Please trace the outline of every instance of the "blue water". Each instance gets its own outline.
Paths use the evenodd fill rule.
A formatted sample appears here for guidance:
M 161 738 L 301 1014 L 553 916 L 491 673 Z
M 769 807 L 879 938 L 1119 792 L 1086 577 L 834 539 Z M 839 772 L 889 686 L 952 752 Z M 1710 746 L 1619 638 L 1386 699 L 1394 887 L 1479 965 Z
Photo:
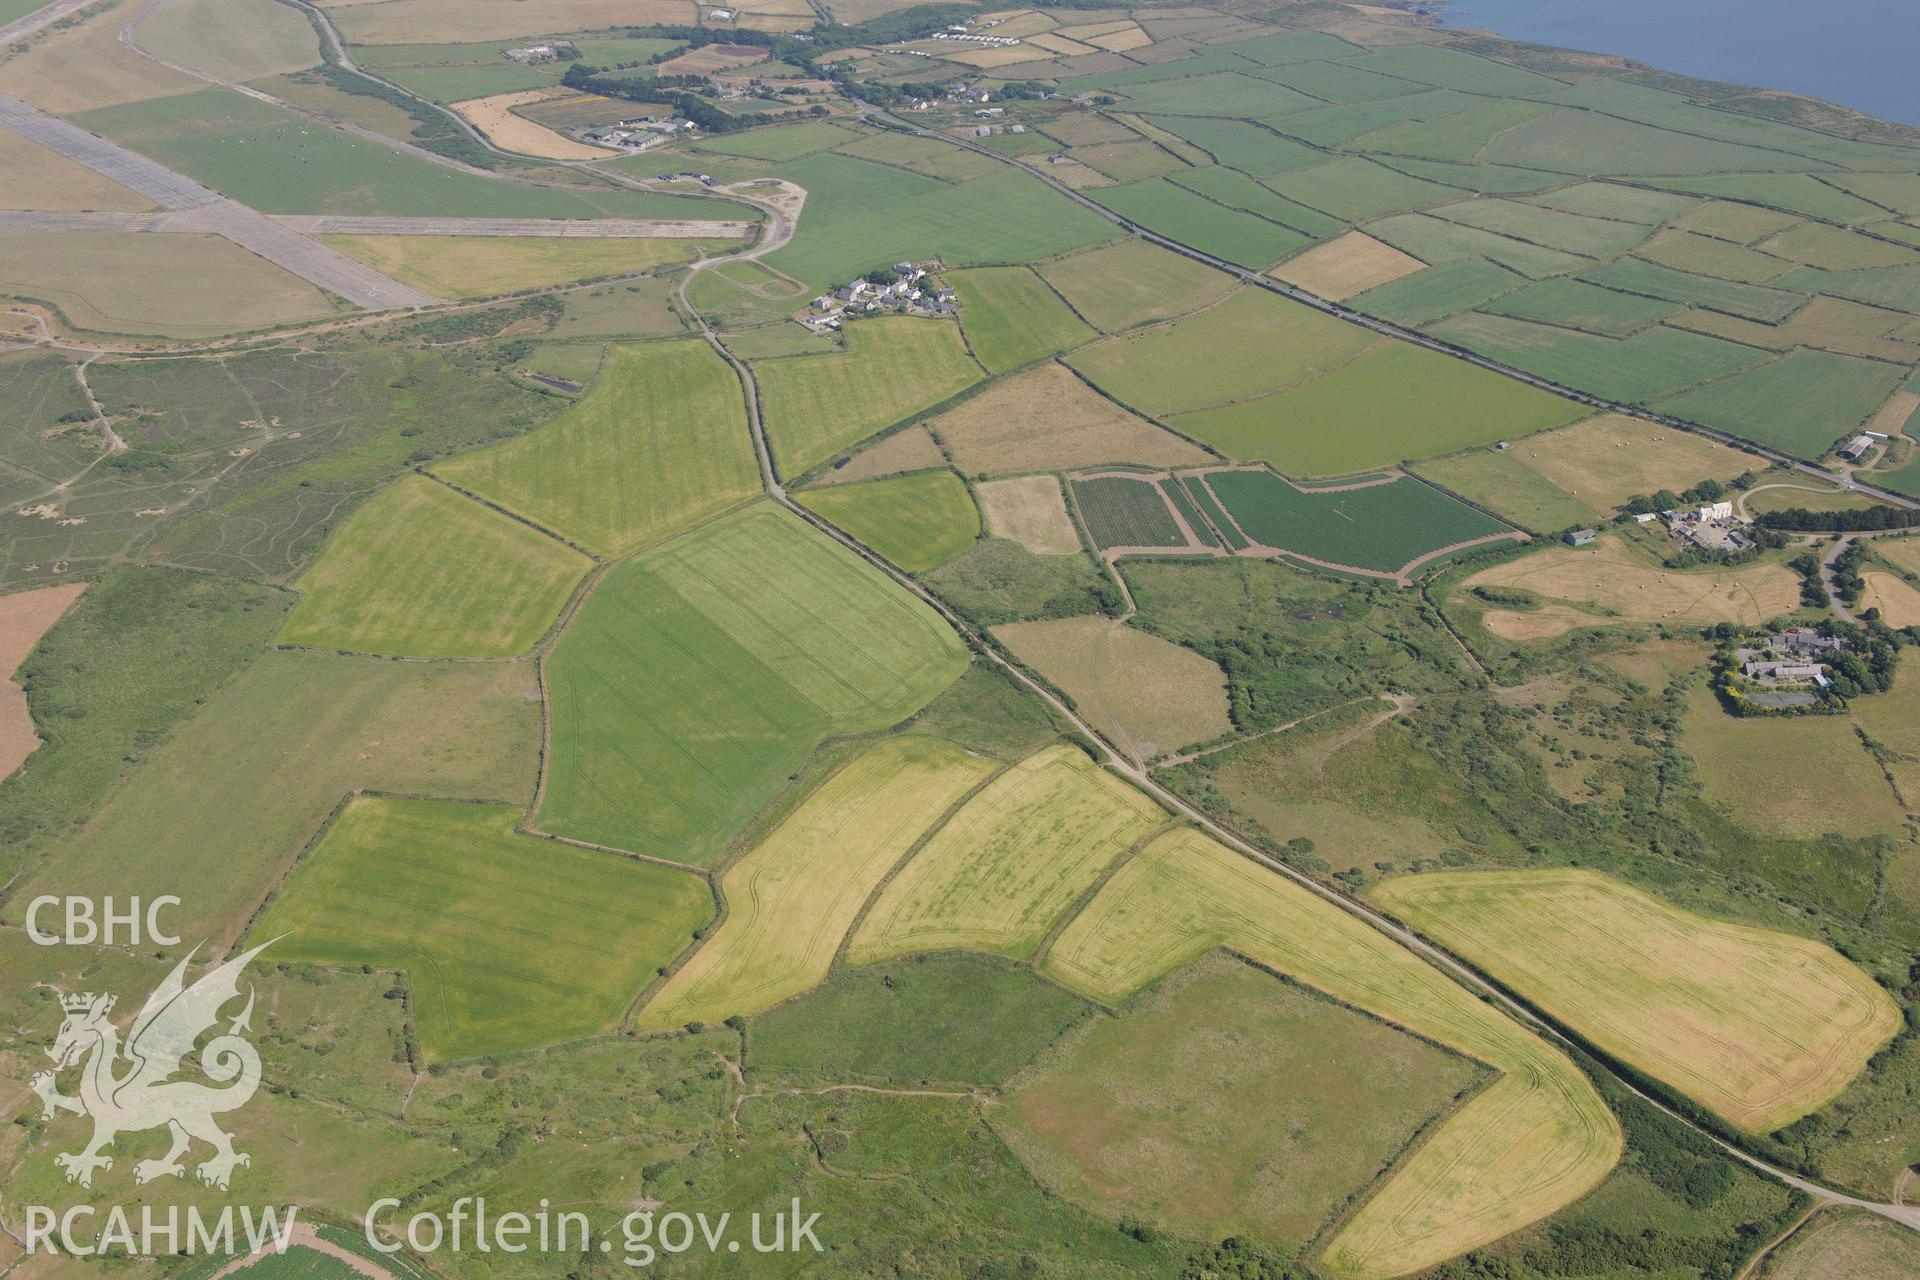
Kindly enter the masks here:
M 1448 28 L 1481 27 L 1514 39 L 1628 57 L 1668 71 L 1720 81 L 1793 91 L 1841 104 L 1889 120 L 1920 126 L 1920 4 L 1913 0 L 1456 0 L 1435 8 Z

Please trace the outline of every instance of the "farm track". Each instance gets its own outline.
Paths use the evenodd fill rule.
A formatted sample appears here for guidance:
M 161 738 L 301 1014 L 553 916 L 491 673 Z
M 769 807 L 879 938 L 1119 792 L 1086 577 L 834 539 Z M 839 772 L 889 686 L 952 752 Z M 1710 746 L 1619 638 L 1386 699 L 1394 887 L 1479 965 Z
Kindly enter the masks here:
M 782 217 L 779 234 L 742 253 L 698 261 L 683 275 L 677 295 L 681 308 L 707 342 L 731 365 L 742 385 L 757 459 L 768 495 L 787 510 L 855 554 L 943 617 L 975 652 L 1039 698 L 1059 717 L 1097 747 L 1102 762 L 1199 830 L 1382 933 L 1557 1046 L 1580 1049 L 1582 1042 L 1532 1005 L 1494 985 L 1460 959 L 1395 920 L 1325 886 L 1255 847 L 1156 781 L 1148 769 L 1136 765 L 1056 695 L 999 652 L 996 647 L 927 588 L 789 496 L 773 464 L 757 384 L 747 364 L 730 351 L 688 297 L 688 283 L 700 271 L 737 258 L 756 258 L 782 245 L 792 233 Z M 1049 177 L 1013 159 L 959 139 L 920 129 L 868 107 L 862 116 L 877 114 L 891 127 L 974 151 L 1025 170 L 1115 223 L 1169 249 L 1368 328 L 1476 363 L 1546 390 L 1569 394 L 1554 384 L 1403 331 L 1250 272 L 1133 224 Z M 1920 1232 L 1920 1208 L 1857 1198 L 1781 1170 L 1698 1124 L 1603 1065 L 1617 1086 L 1702 1136 L 1742 1164 L 1821 1201 L 1864 1209 Z M 1569 397 L 1604 410 L 1633 413 L 1630 408 L 1580 393 Z M 1655 419 L 1730 444 L 1734 439 L 1675 420 Z M 1824 479 L 1824 471 L 1781 454 L 1768 455 Z M 1888 494 L 1904 508 L 1920 505 Z

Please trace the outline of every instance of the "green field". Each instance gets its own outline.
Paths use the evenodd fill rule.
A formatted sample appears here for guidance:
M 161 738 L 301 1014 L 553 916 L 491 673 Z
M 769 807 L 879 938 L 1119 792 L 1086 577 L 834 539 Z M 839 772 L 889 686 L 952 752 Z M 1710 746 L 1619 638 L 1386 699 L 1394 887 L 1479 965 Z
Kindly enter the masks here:
M 1853 433 L 1904 379 L 1905 371 L 1894 365 L 1811 350 L 1797 350 L 1767 365 L 1659 401 L 1662 411 L 1717 427 L 1733 434 L 1807 458 L 1817 458 L 1842 437 Z
M 1407 213 L 1367 223 L 1363 229 L 1368 234 L 1430 264 L 1482 259 L 1537 280 L 1574 271 L 1589 265 L 1590 259 L 1425 213 Z
M 360 797 L 349 803 L 255 928 L 256 939 L 287 935 L 271 952 L 281 960 L 405 969 L 409 973 L 415 1024 L 428 1057 L 440 1061 L 529 1048 L 604 1031 L 616 1024 L 659 969 L 679 954 L 713 915 L 712 895 L 699 877 L 647 863 L 514 834 L 514 808 Z
M 965 483 L 951 471 L 942 469 L 806 491 L 799 501 L 903 569 L 919 572 L 937 567 L 969 548 L 980 535 L 980 516 Z
M 1472 162 L 1494 135 L 1532 119 L 1557 111 L 1559 107 L 1545 103 L 1498 99 L 1425 121 L 1404 121 L 1361 136 L 1350 143 L 1357 150 L 1464 164 Z
M 1619 341 L 1585 334 L 1570 329 L 1481 314 L 1467 314 L 1430 326 L 1427 332 L 1440 339 L 1563 385 L 1626 403 L 1641 404 L 1695 384 L 1761 363 L 1768 355 L 1756 349 L 1666 327 L 1655 327 Z
M 548 88 L 557 85 L 557 77 L 544 67 L 502 62 L 486 65 L 384 66 L 379 72 L 380 77 L 420 97 L 445 104 L 536 88 Z
M 1288 474 L 1306 476 L 1343 474 L 1447 452 L 1569 422 L 1585 412 L 1575 403 L 1449 356 L 1395 342 L 1305 384 L 1275 395 L 1172 418 L 1178 428 L 1239 460 L 1268 460 Z
M 793 242 L 767 257 L 767 264 L 820 289 L 894 262 L 939 257 L 953 266 L 1038 260 L 1111 239 L 1116 231 L 1104 218 L 1069 201 L 1034 178 L 1005 167 L 969 181 L 952 183 L 896 167 L 824 152 L 781 164 L 777 174 L 808 189 L 808 204 Z
M 1691 274 L 1635 258 L 1627 258 L 1584 272 L 1582 279 L 1627 293 L 1720 310 L 1738 316 L 1770 323 L 1782 320 L 1805 304 L 1801 296 L 1787 291 Z
M 1176 117 L 1155 122 L 1159 125 L 1212 155 L 1217 162 L 1256 177 L 1266 177 L 1319 163 L 1322 157 L 1319 153 L 1249 121 L 1206 117 Z
M 776 507 L 762 504 L 717 520 L 615 568 L 593 593 L 548 662 L 554 733 L 540 826 L 558 834 L 692 863 L 710 863 L 766 804 L 825 736 L 890 727 L 921 707 L 965 669 L 967 658 L 958 639 L 937 616 L 847 551 Z
M 715 202 L 678 196 L 587 188 L 540 187 L 509 183 L 451 169 L 323 125 L 224 88 L 213 87 L 145 102 L 79 113 L 77 122 L 263 212 L 550 218 L 713 218 Z M 726 205 L 726 218 L 741 217 L 740 206 Z
M 1415 178 L 1360 157 L 1342 157 L 1317 166 L 1291 171 L 1270 179 L 1268 185 L 1287 198 L 1353 223 L 1458 197 L 1458 190 Z
M 1103 206 L 1151 230 L 1243 266 L 1260 269 L 1306 245 L 1310 238 L 1294 230 L 1241 210 L 1225 207 L 1162 177 L 1123 186 L 1096 189 L 1092 194 Z
M 1501 1077 L 1453 1113 L 1340 1227 L 1324 1252 L 1324 1265 L 1336 1275 L 1381 1280 L 1433 1265 L 1547 1216 L 1587 1194 L 1621 1156 L 1622 1136 L 1611 1113 L 1571 1061 L 1428 964 L 1351 915 L 1190 829 L 1161 836 L 1113 875 L 1055 942 L 1043 962 L 1046 973 L 1095 999 L 1115 1005 L 1215 947 L 1228 946 L 1302 983 L 1475 1058 L 1502 1072 Z
M 1286 199 L 1238 170 L 1218 167 L 1205 167 L 1186 170 L 1173 176 L 1173 181 L 1212 200 L 1281 224 L 1314 239 L 1333 235 L 1345 229 L 1344 221 Z
M 846 350 L 830 354 L 773 358 L 754 362 L 766 427 L 782 475 L 797 476 L 894 423 L 939 404 L 983 377 L 954 324 L 936 320 L 905 317 L 861 320 L 846 327 Z
M 835 954 L 865 900 L 892 867 L 947 810 L 994 771 L 994 764 L 941 739 L 905 735 L 875 744 L 834 774 L 721 877 L 721 889 L 730 913 L 708 942 L 662 987 L 639 1016 L 642 1028 L 657 1029 L 760 1012 L 823 981 Z
M 951 273 L 947 281 L 961 297 L 961 323 L 970 348 L 990 374 L 1001 374 L 1075 347 L 1095 336 L 1094 331 L 1029 270 L 1022 268 L 983 268 Z
M 788 161 L 858 140 L 861 135 L 827 121 L 811 121 L 794 124 L 774 125 L 706 138 L 698 144 L 702 152 L 774 161 Z
M 1395 878 L 1374 888 L 1370 900 L 1430 935 L 1614 1055 L 1668 1083 L 1748 1132 L 1764 1134 L 1785 1126 L 1836 1097 L 1901 1026 L 1898 1008 L 1870 977 L 1823 943 L 1693 915 L 1603 875 L 1577 870 L 1447 873 Z
M 1246 535 L 1261 544 L 1315 559 L 1392 575 L 1413 561 L 1452 544 L 1507 533 L 1509 527 L 1428 485 L 1407 476 L 1384 484 L 1319 492 L 1297 489 L 1271 472 L 1260 470 L 1209 472 L 1205 481 Z
M 1040 272 L 1080 314 L 1100 330 L 1111 333 L 1140 324 L 1180 315 L 1219 301 L 1234 289 L 1232 278 L 1195 261 L 1134 238 L 1042 265 Z
M 1180 547 L 1186 542 L 1159 489 L 1149 480 L 1107 476 L 1072 481 L 1074 502 L 1095 545 L 1103 549 L 1118 547 Z
M 999 775 L 947 821 L 888 883 L 848 945 L 847 962 L 863 966 L 913 952 L 971 950 L 1001 953 L 1020 960 L 1029 957 L 1054 924 L 1120 856 L 1166 821 L 1164 812 L 1143 794 L 1095 765 L 1079 747 L 1059 744 L 1039 752 Z
M 1494 263 L 1478 259 L 1466 259 L 1440 264 L 1375 288 L 1346 301 L 1355 309 L 1405 325 L 1423 325 L 1461 311 L 1469 310 L 1524 286 L 1526 279 Z
M 1485 311 L 1518 319 L 1573 328 L 1611 338 L 1624 338 L 1683 309 L 1681 304 L 1617 292 L 1571 279 L 1557 279 L 1539 282 L 1484 304 Z
M 1299 381 L 1348 360 L 1379 340 L 1366 331 L 1262 289 L 1246 289 L 1224 302 L 1187 318 L 1136 332 L 1076 352 L 1067 362 L 1114 397 L 1147 413 L 1172 413 L 1258 396 Z
M 866 969 L 838 969 L 816 990 L 754 1017 L 749 1024 L 752 1070 L 783 1079 L 833 1082 L 854 1080 L 906 1085 L 956 1084 L 992 1087 L 1000 1084 L 1087 1012 L 1082 999 L 1036 976 L 1029 967 L 974 954 L 950 953 L 920 956 Z
M 1649 235 L 1645 226 L 1604 218 L 1597 218 L 1504 199 L 1482 198 L 1439 207 L 1432 211 L 1432 216 L 1591 258 L 1613 257 L 1630 250 Z
M 519 439 L 437 465 L 436 474 L 601 554 L 618 554 L 657 540 L 757 493 L 760 483 L 737 376 L 703 340 L 690 340 L 608 347 L 603 367 L 585 398 L 543 427 Z
M 1334 1210 L 1388 1167 L 1422 1127 L 1442 1115 L 1486 1077 L 1472 1063 L 1371 1018 L 1300 990 L 1235 958 L 1216 956 L 1197 961 L 1131 1002 L 1120 1018 L 1094 1019 L 1071 1034 L 1016 1080 L 996 1118 L 998 1128 L 1047 1186 L 1101 1214 L 1141 1218 L 1167 1230 L 1207 1240 L 1237 1234 L 1286 1253 L 1308 1244 Z
M 547 631 L 590 564 L 585 556 L 424 476 L 408 476 L 357 511 L 297 585 L 303 596 L 278 635 L 283 644 L 414 657 L 502 657 L 525 652 Z

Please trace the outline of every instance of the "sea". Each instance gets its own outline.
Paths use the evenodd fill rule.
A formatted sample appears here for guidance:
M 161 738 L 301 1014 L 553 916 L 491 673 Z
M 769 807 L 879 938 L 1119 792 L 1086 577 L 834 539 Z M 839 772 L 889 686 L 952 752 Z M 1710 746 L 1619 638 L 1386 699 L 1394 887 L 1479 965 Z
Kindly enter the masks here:
M 1446 28 L 1482 27 L 1513 39 L 1632 58 L 1664 70 L 1712 80 L 1791 91 L 1833 102 L 1885 119 L 1920 127 L 1920 0 L 1456 0 L 1433 6 Z

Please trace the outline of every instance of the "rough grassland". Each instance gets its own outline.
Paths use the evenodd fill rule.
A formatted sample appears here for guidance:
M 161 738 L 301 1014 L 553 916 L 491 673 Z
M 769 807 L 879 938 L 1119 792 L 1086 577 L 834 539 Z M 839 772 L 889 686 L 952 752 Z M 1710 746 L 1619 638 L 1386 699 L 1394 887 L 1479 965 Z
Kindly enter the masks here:
M 257 939 L 288 935 L 272 952 L 284 961 L 403 968 L 410 974 L 414 1018 L 427 1056 L 439 1061 L 524 1049 L 610 1029 L 658 970 L 677 956 L 714 913 L 710 892 L 698 877 L 649 863 L 514 834 L 515 808 L 358 797 L 345 809 L 254 930 Z
M 1484 586 L 1519 588 L 1551 601 L 1561 601 L 1594 614 L 1588 625 L 1667 621 L 1708 625 L 1725 620 L 1749 626 L 1794 610 L 1799 600 L 1798 577 L 1779 564 L 1769 563 L 1728 570 L 1686 571 L 1666 570 L 1638 554 L 1619 538 L 1608 534 L 1589 547 L 1577 548 L 1556 544 L 1529 555 L 1491 567 L 1463 581 L 1461 590 Z
M 658 539 L 757 493 L 760 482 L 738 382 L 730 368 L 702 341 L 686 340 L 609 348 L 599 378 L 585 399 L 525 437 L 437 465 L 436 474 L 600 553 L 616 554 Z
M 1013 623 L 995 628 L 993 634 L 1020 659 L 1073 699 L 1077 710 L 1102 733 L 1136 758 L 1147 759 L 1195 743 L 1211 741 L 1231 732 L 1223 672 L 1216 663 L 1193 650 L 1102 616 Z
M 950 274 L 948 280 L 961 299 L 961 321 L 969 344 L 988 373 L 1004 373 L 1079 345 L 1095 336 L 1094 331 L 1070 310 L 1035 274 L 1024 267 L 979 268 Z
M 939 739 L 907 735 L 875 745 L 836 773 L 721 878 L 729 915 L 705 946 L 677 971 L 640 1014 L 640 1027 L 652 1030 L 758 1012 L 808 990 L 824 979 L 842 939 L 876 884 L 939 817 L 993 771 L 992 762 Z
M 709 863 L 773 796 L 825 735 L 886 729 L 916 711 L 959 675 L 968 660 L 959 640 L 936 615 L 838 544 L 776 507 L 763 504 L 710 523 L 613 570 L 591 596 L 548 663 L 553 726 L 548 782 L 539 823 L 555 833 L 693 863 Z
M 119 783 L 83 826 L 57 843 L 32 881 L 62 894 L 78 883 L 103 896 L 180 894 L 186 901 L 174 917 L 186 938 L 229 939 L 341 798 L 356 787 L 524 804 L 532 795 L 539 747 L 538 693 L 532 671 L 523 664 L 425 664 L 295 653 L 266 653 Z
M 979 476 L 1038 471 L 1062 471 L 1102 464 L 1128 463 L 1156 467 L 1193 466 L 1215 460 L 1211 454 L 1131 412 L 1096 392 L 1059 363 L 1049 363 L 998 382 L 927 423 L 964 474 Z
M 980 533 L 980 518 L 965 484 L 950 470 L 942 469 L 860 483 L 807 491 L 799 496 L 805 505 L 903 569 L 916 573 L 939 566 L 971 546 Z
M 914 426 L 892 434 L 861 450 L 844 465 L 827 471 L 815 483 L 822 485 L 848 484 L 915 471 L 944 467 L 947 459 L 925 426 Z
M 1316 247 L 1275 268 L 1270 274 L 1319 296 L 1338 301 L 1423 270 L 1427 264 L 1356 230 Z
M 1418 471 L 1466 497 L 1536 531 L 1559 530 L 1570 524 L 1609 517 L 1628 498 L 1666 488 L 1679 492 L 1708 477 L 1726 481 L 1750 469 L 1764 468 L 1764 460 L 1710 440 L 1623 415 L 1603 414 L 1573 425 L 1515 441 L 1507 451 L 1484 449 L 1423 463 Z
M 1471 313 L 1452 317 L 1428 328 L 1431 335 L 1555 382 L 1618 401 L 1642 405 L 1674 391 L 1762 363 L 1769 356 L 1763 351 L 1659 325 L 1620 340 L 1499 316 Z
M 231 81 L 249 81 L 312 67 L 321 61 L 318 36 L 302 12 L 285 5 L 262 5 L 245 0 L 177 0 L 143 17 L 133 35 L 135 45 L 160 57 Z
M 1823 1215 L 1797 1233 L 1770 1258 L 1761 1274 L 1762 1280 L 1830 1280 L 1834 1277 L 1845 1277 L 1849 1280 L 1902 1280 L 1920 1273 L 1920 1237 L 1901 1225 L 1872 1215 L 1835 1210 Z
M 1841 1092 L 1900 1025 L 1900 1010 L 1870 977 L 1825 944 L 1770 930 L 1715 921 L 1680 910 L 1609 877 L 1579 868 L 1506 872 L 1437 873 L 1389 879 L 1367 892 L 1369 900 L 1435 938 L 1606 1050 L 1673 1087 L 1749 1133 L 1769 1133 L 1824 1105 Z
M 1036 475 L 984 482 L 977 487 L 977 496 L 988 534 L 1017 542 L 1036 555 L 1072 555 L 1081 549 L 1080 537 L 1068 513 L 1059 479 L 1052 475 Z
M 968 353 L 956 326 L 942 321 L 913 318 L 862 320 L 847 327 L 845 351 L 832 354 L 784 357 L 754 362 L 766 425 L 777 463 L 783 475 L 798 475 L 891 424 L 946 400 L 980 379 L 981 370 Z
M 1074 309 L 1101 330 L 1110 333 L 1139 324 L 1180 315 L 1220 300 L 1235 288 L 1233 278 L 1186 258 L 1137 239 L 1128 239 L 1041 266 L 1040 272 L 1072 305 Z
M 152 334 L 186 338 L 209 337 L 328 317 L 339 310 L 319 289 L 219 236 L 179 233 L 160 235 L 122 232 L 0 231 L 0 292 L 53 303 L 76 327 L 109 333 Z
M 479 297 L 645 270 L 690 261 L 703 249 L 712 249 L 711 242 L 669 238 L 597 238 L 370 236 L 321 236 L 319 240 L 406 283 L 443 298 Z
M 1391 1163 L 1414 1134 L 1475 1084 L 1475 1065 L 1358 1013 L 1305 993 L 1233 958 L 1215 955 L 1189 966 L 1131 1004 L 1121 1017 L 1089 1020 L 1014 1081 L 995 1125 L 1043 1183 L 1106 1218 L 1135 1217 L 1197 1239 L 1246 1236 L 1269 1248 L 1293 1250 L 1313 1239 L 1332 1212 Z
M 1682 727 L 1682 746 L 1694 758 L 1702 799 L 1722 812 L 1734 825 L 1763 835 L 1813 840 L 1831 831 L 1850 836 L 1902 835 L 1903 812 L 1879 767 L 1857 738 L 1849 718 L 1832 716 L 1798 717 L 1784 720 L 1746 719 L 1726 715 L 1710 690 L 1702 686 L 1692 692 Z M 1777 762 L 1784 759 L 1818 760 L 1817 771 L 1778 770 Z M 1768 779 L 1764 788 L 1753 785 L 1759 776 Z
M 377 4 L 329 3 L 328 7 L 346 39 L 354 43 L 385 44 L 503 40 L 534 33 L 600 30 L 618 24 L 688 24 L 696 20 L 696 7 L 685 0 L 393 0 Z
M 1175 417 L 1176 426 L 1241 461 L 1267 460 L 1289 474 L 1307 476 L 1344 474 L 1486 443 L 1570 421 L 1584 411 L 1574 402 L 1437 352 L 1395 342 L 1302 385 L 1274 395 Z
M 590 565 L 586 557 L 559 542 L 421 475 L 407 476 L 361 508 L 335 536 L 297 585 L 304 595 L 283 626 L 278 639 L 287 644 L 414 657 L 502 657 L 524 652 L 545 633 Z
M 1379 341 L 1371 334 L 1265 290 L 1248 289 L 1198 315 L 1139 331 L 1075 352 L 1069 362 L 1109 394 L 1145 413 L 1174 413 L 1256 397 L 1311 377 L 1349 360 Z
M 1299 489 L 1267 470 L 1209 472 L 1205 481 L 1243 533 L 1262 545 L 1329 562 L 1392 574 L 1415 560 L 1454 544 L 1509 532 L 1507 526 L 1427 484 L 1404 476 L 1385 484 L 1318 492 Z
M 1162 836 L 1116 874 L 1050 948 L 1044 968 L 1068 986 L 1112 1005 L 1219 945 L 1234 948 L 1296 980 L 1485 1062 L 1503 1074 L 1450 1117 L 1343 1226 L 1326 1249 L 1324 1262 L 1336 1275 L 1374 1280 L 1427 1267 L 1549 1216 L 1591 1190 L 1619 1160 L 1623 1142 L 1617 1123 L 1572 1061 L 1370 926 L 1196 832 L 1181 830 Z
M 1072 906 L 1114 861 L 1166 820 L 1162 811 L 1142 794 L 1097 766 L 1078 747 L 1062 744 L 1043 749 L 995 778 L 943 825 L 886 886 L 849 946 L 849 963 L 866 964 L 913 952 L 961 949 L 995 952 L 1019 959 L 1029 957 L 1059 917 Z

